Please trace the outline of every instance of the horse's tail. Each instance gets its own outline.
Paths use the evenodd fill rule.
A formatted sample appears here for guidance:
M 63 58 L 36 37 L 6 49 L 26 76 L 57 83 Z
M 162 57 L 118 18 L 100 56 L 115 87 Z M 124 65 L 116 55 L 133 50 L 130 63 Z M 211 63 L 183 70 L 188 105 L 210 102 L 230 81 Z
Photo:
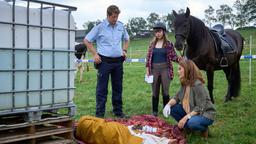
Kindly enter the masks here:
M 240 37 L 240 43 L 238 43 L 239 55 L 237 58 L 237 61 L 234 67 L 233 72 L 233 78 L 232 82 L 234 90 L 233 91 L 233 96 L 236 97 L 240 95 L 241 83 L 241 77 L 240 66 L 240 62 L 239 64 L 240 59 L 244 46 L 244 37 L 242 37 L 239 33 Z
M 233 73 L 232 84 L 234 89 L 233 90 L 233 94 L 232 96 L 236 97 L 240 95 L 241 84 L 241 80 L 240 65 L 238 60 L 237 62 L 234 67 L 236 68 L 233 69 Z

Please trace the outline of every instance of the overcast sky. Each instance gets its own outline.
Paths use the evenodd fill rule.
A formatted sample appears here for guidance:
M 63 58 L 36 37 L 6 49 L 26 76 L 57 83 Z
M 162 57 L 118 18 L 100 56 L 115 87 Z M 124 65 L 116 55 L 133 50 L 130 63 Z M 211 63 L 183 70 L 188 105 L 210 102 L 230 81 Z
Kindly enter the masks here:
M 82 29 L 84 22 L 90 21 L 103 20 L 106 16 L 106 10 L 109 5 L 114 4 L 120 8 L 121 12 L 119 16 L 119 20 L 125 23 L 130 19 L 134 17 L 142 17 L 146 19 L 152 11 L 162 16 L 172 12 L 172 10 L 186 9 L 186 7 L 190 7 L 191 14 L 201 19 L 205 18 L 204 17 L 204 10 L 208 8 L 208 5 L 210 5 L 216 10 L 220 8 L 219 5 L 226 4 L 232 7 L 235 0 L 44 0 L 47 1 L 68 5 L 72 6 L 77 7 L 77 11 L 73 12 L 74 19 L 77 24 L 78 29 Z

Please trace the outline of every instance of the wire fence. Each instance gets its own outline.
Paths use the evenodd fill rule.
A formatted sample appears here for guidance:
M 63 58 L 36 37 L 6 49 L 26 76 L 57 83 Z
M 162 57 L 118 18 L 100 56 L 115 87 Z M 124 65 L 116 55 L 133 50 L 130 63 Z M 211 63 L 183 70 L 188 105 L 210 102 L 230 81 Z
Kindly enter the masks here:
M 142 46 L 142 45 L 140 46 L 135 46 L 129 47 L 128 54 L 128 58 L 132 59 L 145 58 L 146 56 L 148 47 L 146 46 Z M 251 45 L 251 46 L 248 44 L 245 44 L 244 47 L 242 55 L 250 55 L 250 47 L 251 47 L 252 53 L 251 55 L 252 55 L 256 54 L 256 45 Z M 178 55 L 181 54 L 177 51 L 176 51 Z M 249 58 L 248 56 L 247 58 Z
M 256 58 L 256 41 L 252 36 L 245 38 L 244 47 L 241 58 L 243 60 L 247 60 L 249 61 L 248 68 L 249 81 L 249 85 L 251 85 L 252 81 L 251 82 L 252 76 L 252 60 L 255 60 Z M 145 58 L 147 53 L 149 42 L 145 42 L 145 44 L 137 44 L 132 41 L 130 46 L 128 50 L 128 59 L 125 61 L 131 64 L 135 62 L 145 63 Z M 89 62 L 93 62 L 93 60 L 89 58 L 93 58 L 89 56 L 88 57 L 88 52 L 87 54 L 87 59 L 90 59 L 86 61 Z M 179 56 L 181 54 L 177 51 L 176 51 Z M 146 65 L 139 65 L 144 67 Z M 138 66 L 137 64 L 136 66 Z
M 149 42 L 146 41 L 145 44 L 134 44 L 132 40 L 128 50 L 127 55 L 129 60 L 126 62 L 145 62 L 142 60 L 140 59 L 145 59 L 147 53 Z M 245 39 L 244 48 L 243 50 L 241 59 L 256 59 L 252 56 L 255 55 L 256 55 L 256 41 L 251 35 L 250 37 Z M 88 54 L 87 52 L 86 57 L 90 63 L 91 61 L 92 63 L 92 56 L 89 52 Z M 180 55 L 180 52 L 176 51 L 177 54 Z M 139 59 L 141 60 L 136 60 Z

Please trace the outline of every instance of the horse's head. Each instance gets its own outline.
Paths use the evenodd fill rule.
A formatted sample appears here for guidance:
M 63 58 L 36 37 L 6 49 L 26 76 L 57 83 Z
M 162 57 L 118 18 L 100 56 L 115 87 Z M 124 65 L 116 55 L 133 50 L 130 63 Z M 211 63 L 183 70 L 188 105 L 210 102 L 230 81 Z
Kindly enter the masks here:
M 186 13 L 182 14 L 177 14 L 176 11 L 173 10 L 173 14 L 175 18 L 173 22 L 173 26 L 175 34 L 175 40 L 176 38 L 175 45 L 176 49 L 180 51 L 184 49 L 185 43 L 188 37 L 190 28 L 189 20 L 190 12 L 189 8 L 187 8 L 186 11 Z

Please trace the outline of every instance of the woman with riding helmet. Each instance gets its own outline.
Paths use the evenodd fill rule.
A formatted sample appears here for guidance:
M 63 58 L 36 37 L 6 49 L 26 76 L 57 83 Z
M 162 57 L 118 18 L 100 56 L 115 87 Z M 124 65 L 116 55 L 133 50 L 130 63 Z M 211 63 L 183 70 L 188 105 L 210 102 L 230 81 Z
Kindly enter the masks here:
M 170 83 L 174 76 L 173 69 L 172 61 L 179 62 L 180 58 L 176 53 L 174 49 L 174 47 L 171 41 L 169 41 L 166 34 L 167 32 L 165 24 L 161 22 L 157 22 L 154 26 L 153 28 L 154 32 L 154 37 L 152 41 L 149 46 L 146 59 L 146 75 L 148 76 L 153 75 L 152 92 L 152 114 L 155 116 L 159 115 L 158 114 L 158 107 L 159 99 L 160 87 L 161 85 L 161 89 L 163 98 L 163 106 L 164 106 L 168 103 L 169 99 L 169 89 Z

